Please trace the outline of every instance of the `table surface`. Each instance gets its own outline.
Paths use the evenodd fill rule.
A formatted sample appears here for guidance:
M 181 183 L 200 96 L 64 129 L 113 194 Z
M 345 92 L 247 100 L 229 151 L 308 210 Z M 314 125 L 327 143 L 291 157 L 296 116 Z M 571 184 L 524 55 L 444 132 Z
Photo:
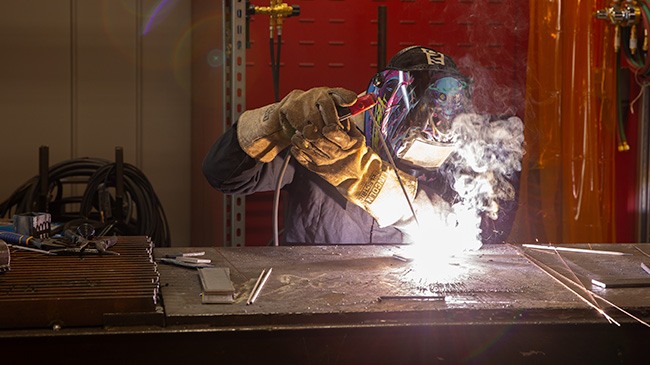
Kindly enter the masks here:
M 644 279 L 650 277 L 641 267 L 641 263 L 650 259 L 645 253 L 650 252 L 650 244 L 616 244 L 575 245 L 569 247 L 625 252 L 626 256 L 534 250 L 506 245 L 487 245 L 476 251 L 463 253 L 437 262 L 426 260 L 424 266 L 419 258 L 411 262 L 398 261 L 393 255 L 403 255 L 402 247 L 365 245 L 266 247 L 157 248 L 154 252 L 156 257 L 172 253 L 203 251 L 216 267 L 230 267 L 230 276 L 236 290 L 234 304 L 202 304 L 201 287 L 197 270 L 159 263 L 166 324 L 205 324 L 215 326 L 313 326 L 361 325 L 479 323 L 541 323 L 607 321 L 604 317 L 586 303 L 593 300 L 617 321 L 633 321 L 630 317 L 615 309 L 612 304 L 624 308 L 640 317 L 647 316 L 650 305 L 650 291 L 649 287 L 604 289 L 591 286 L 591 279 L 607 277 Z M 245 304 L 261 270 L 272 267 L 272 273 L 255 303 Z M 379 299 L 385 296 L 414 297 L 410 299 Z M 425 296 L 442 296 L 445 300 L 426 300 Z M 571 283 L 579 280 L 590 293 Z M 605 298 L 608 303 L 593 296 Z
M 236 291 L 234 304 L 202 304 L 198 270 L 158 263 L 163 311 L 134 316 L 129 324 L 122 322 L 132 317 L 111 318 L 103 327 L 64 327 L 60 329 L 25 329 L 0 331 L 2 343 L 29 364 L 70 357 L 70 348 L 74 348 L 74 358 L 87 362 L 88 357 L 110 365 L 128 358 L 134 363 L 183 363 L 233 359 L 245 363 L 433 363 L 443 361 L 457 363 L 647 363 L 647 327 L 612 307 L 617 305 L 645 322 L 650 318 L 650 287 L 604 289 L 591 286 L 591 278 L 648 279 L 640 264 L 649 260 L 650 244 L 600 244 L 596 245 L 570 245 L 581 248 L 627 252 L 627 256 L 544 251 L 504 245 L 488 245 L 479 250 L 436 262 L 425 259 L 425 268 L 433 268 L 437 275 L 422 275 L 419 259 L 406 263 L 395 258 L 393 254 L 403 254 L 403 248 L 396 246 L 347 246 L 154 248 L 154 256 L 201 251 L 217 266 L 230 268 L 231 279 Z M 246 305 L 249 294 L 261 270 L 274 268 L 256 303 Z M 442 296 L 445 300 L 378 300 L 383 296 Z M 616 326 L 588 304 L 597 295 L 609 301 L 597 300 L 598 305 L 621 326 Z M 108 343 L 111 349 L 97 358 L 97 349 L 105 349 Z M 39 351 L 33 351 L 36 340 Z

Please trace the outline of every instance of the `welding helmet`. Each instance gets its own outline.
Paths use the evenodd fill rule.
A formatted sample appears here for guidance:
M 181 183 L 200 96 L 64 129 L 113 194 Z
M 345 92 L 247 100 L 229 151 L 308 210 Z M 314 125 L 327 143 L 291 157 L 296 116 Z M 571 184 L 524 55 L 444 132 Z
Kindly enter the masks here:
M 455 137 L 452 130 L 453 119 L 458 115 L 469 111 L 471 107 L 471 79 L 460 72 L 451 57 L 426 47 L 412 46 L 402 50 L 392 57 L 385 70 L 376 74 L 368 85 L 367 93 L 375 94 L 378 102 L 365 116 L 365 132 L 367 144 L 373 148 L 385 159 L 390 155 L 401 169 L 411 172 L 419 170 L 431 170 L 441 166 L 454 149 Z M 382 145 L 384 139 L 386 146 Z

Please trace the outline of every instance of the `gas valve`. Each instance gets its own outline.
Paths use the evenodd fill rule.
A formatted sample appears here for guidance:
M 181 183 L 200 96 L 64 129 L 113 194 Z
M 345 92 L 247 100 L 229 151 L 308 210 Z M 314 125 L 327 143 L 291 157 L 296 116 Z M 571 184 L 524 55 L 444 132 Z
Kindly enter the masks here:
M 282 23 L 284 18 L 300 15 L 300 6 L 296 5 L 289 5 L 281 1 L 283 0 L 270 0 L 270 6 L 267 7 L 248 5 L 247 10 L 247 16 L 259 14 L 266 14 L 270 15 L 270 30 L 271 38 L 273 38 L 273 29 L 277 27 L 278 34 L 281 34 Z
M 608 8 L 597 10 L 593 15 L 598 19 L 605 20 L 609 20 L 611 24 L 615 26 L 614 45 L 616 53 L 620 48 L 620 27 L 631 27 L 630 42 L 629 47 L 632 54 L 636 52 L 637 47 L 636 24 L 641 20 L 641 10 L 636 1 L 626 1 L 614 0 Z
M 640 7 L 638 6 L 636 1 L 622 1 L 624 2 L 618 1 L 613 1 L 608 8 L 597 10 L 593 15 L 598 19 L 605 20 L 609 19 L 612 25 L 621 26 L 631 26 L 637 24 L 640 19 Z

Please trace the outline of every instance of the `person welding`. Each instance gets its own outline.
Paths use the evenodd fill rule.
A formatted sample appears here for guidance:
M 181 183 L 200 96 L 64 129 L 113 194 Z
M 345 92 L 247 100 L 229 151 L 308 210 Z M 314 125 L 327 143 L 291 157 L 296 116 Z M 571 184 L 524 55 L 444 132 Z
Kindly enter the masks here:
M 416 237 L 413 232 L 426 226 L 430 231 L 441 220 L 453 230 L 464 230 L 463 221 L 457 213 L 450 220 L 451 208 L 475 188 L 458 188 L 460 180 L 479 180 L 486 175 L 498 183 L 488 189 L 505 191 L 487 204 L 490 209 L 474 212 L 479 221 L 471 225 L 482 243 L 503 242 L 510 231 L 516 206 L 517 166 L 507 169 L 480 168 L 461 176 L 457 172 L 468 170 L 457 166 L 458 161 L 473 160 L 461 153 L 459 147 L 472 145 L 463 136 L 463 130 L 484 130 L 491 122 L 484 118 L 466 118 L 462 128 L 456 127 L 458 117 L 471 112 L 471 79 L 460 72 L 451 57 L 427 47 L 413 46 L 402 50 L 392 57 L 386 68 L 373 77 L 366 92 L 376 97 L 377 103 L 366 112 L 347 119 L 340 119 L 340 107 L 351 107 L 357 100 L 358 94 L 347 89 L 319 87 L 305 91 L 294 90 L 278 103 L 244 112 L 236 123 L 218 139 L 204 159 L 203 172 L 211 186 L 226 194 L 246 194 L 274 190 L 285 160 L 292 155 L 280 184 L 289 197 L 285 210 L 283 244 L 388 244 L 411 243 Z M 506 135 L 490 146 L 507 144 L 513 146 L 490 160 L 501 160 L 506 153 L 508 159 L 521 160 L 523 137 Z M 515 127 L 516 135 L 524 129 Z M 485 205 L 485 197 L 478 199 Z

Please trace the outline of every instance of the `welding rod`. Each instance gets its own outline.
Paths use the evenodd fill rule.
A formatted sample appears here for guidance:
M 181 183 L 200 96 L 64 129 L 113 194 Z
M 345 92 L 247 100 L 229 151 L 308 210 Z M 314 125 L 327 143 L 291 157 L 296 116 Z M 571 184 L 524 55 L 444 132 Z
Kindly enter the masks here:
M 647 273 L 650 274 L 650 268 L 649 266 L 650 264 L 642 263 L 641 264 L 642 269 Z
M 389 300 L 411 300 L 432 301 L 443 301 L 446 299 L 445 296 L 420 296 L 406 295 L 404 296 L 380 296 L 379 299 L 380 301 Z
M 179 266 L 191 268 L 211 268 L 215 267 L 215 266 L 208 263 L 195 263 L 185 262 L 170 258 L 166 258 L 165 257 L 161 258 L 158 258 L 154 260 L 156 261 L 171 264 L 173 264 Z
M 165 254 L 164 257 L 167 258 L 187 257 L 200 256 L 201 256 L 205 255 L 205 251 L 201 251 L 199 252 L 192 252 L 176 254 Z
M 251 291 L 251 292 L 247 301 L 247 304 L 251 304 L 252 303 L 252 299 L 255 294 L 256 293 L 260 283 L 265 274 L 266 269 L 263 269 L 258 278 L 254 286 Z
M 32 252 L 43 253 L 41 254 L 52 255 L 57 255 L 57 254 L 52 252 L 35 248 L 24 246 L 12 244 L 7 243 L 7 246 L 12 248 L 24 250 Z
M 523 244 L 522 247 L 536 249 L 551 250 L 572 252 L 581 253 L 603 254 L 608 255 L 627 256 L 632 254 L 614 251 L 593 250 L 589 249 L 583 249 L 563 247 L 553 246 L 540 245 L 530 244 Z
M 393 254 L 393 258 L 394 258 L 401 261 L 406 262 L 410 262 L 414 260 L 412 258 L 408 258 L 401 255 L 395 254 Z
M 257 298 L 262 289 L 271 273 L 272 269 L 273 268 L 269 268 L 267 272 L 267 270 L 263 270 L 258 279 L 251 293 L 247 302 L 247 305 L 253 304 Z

